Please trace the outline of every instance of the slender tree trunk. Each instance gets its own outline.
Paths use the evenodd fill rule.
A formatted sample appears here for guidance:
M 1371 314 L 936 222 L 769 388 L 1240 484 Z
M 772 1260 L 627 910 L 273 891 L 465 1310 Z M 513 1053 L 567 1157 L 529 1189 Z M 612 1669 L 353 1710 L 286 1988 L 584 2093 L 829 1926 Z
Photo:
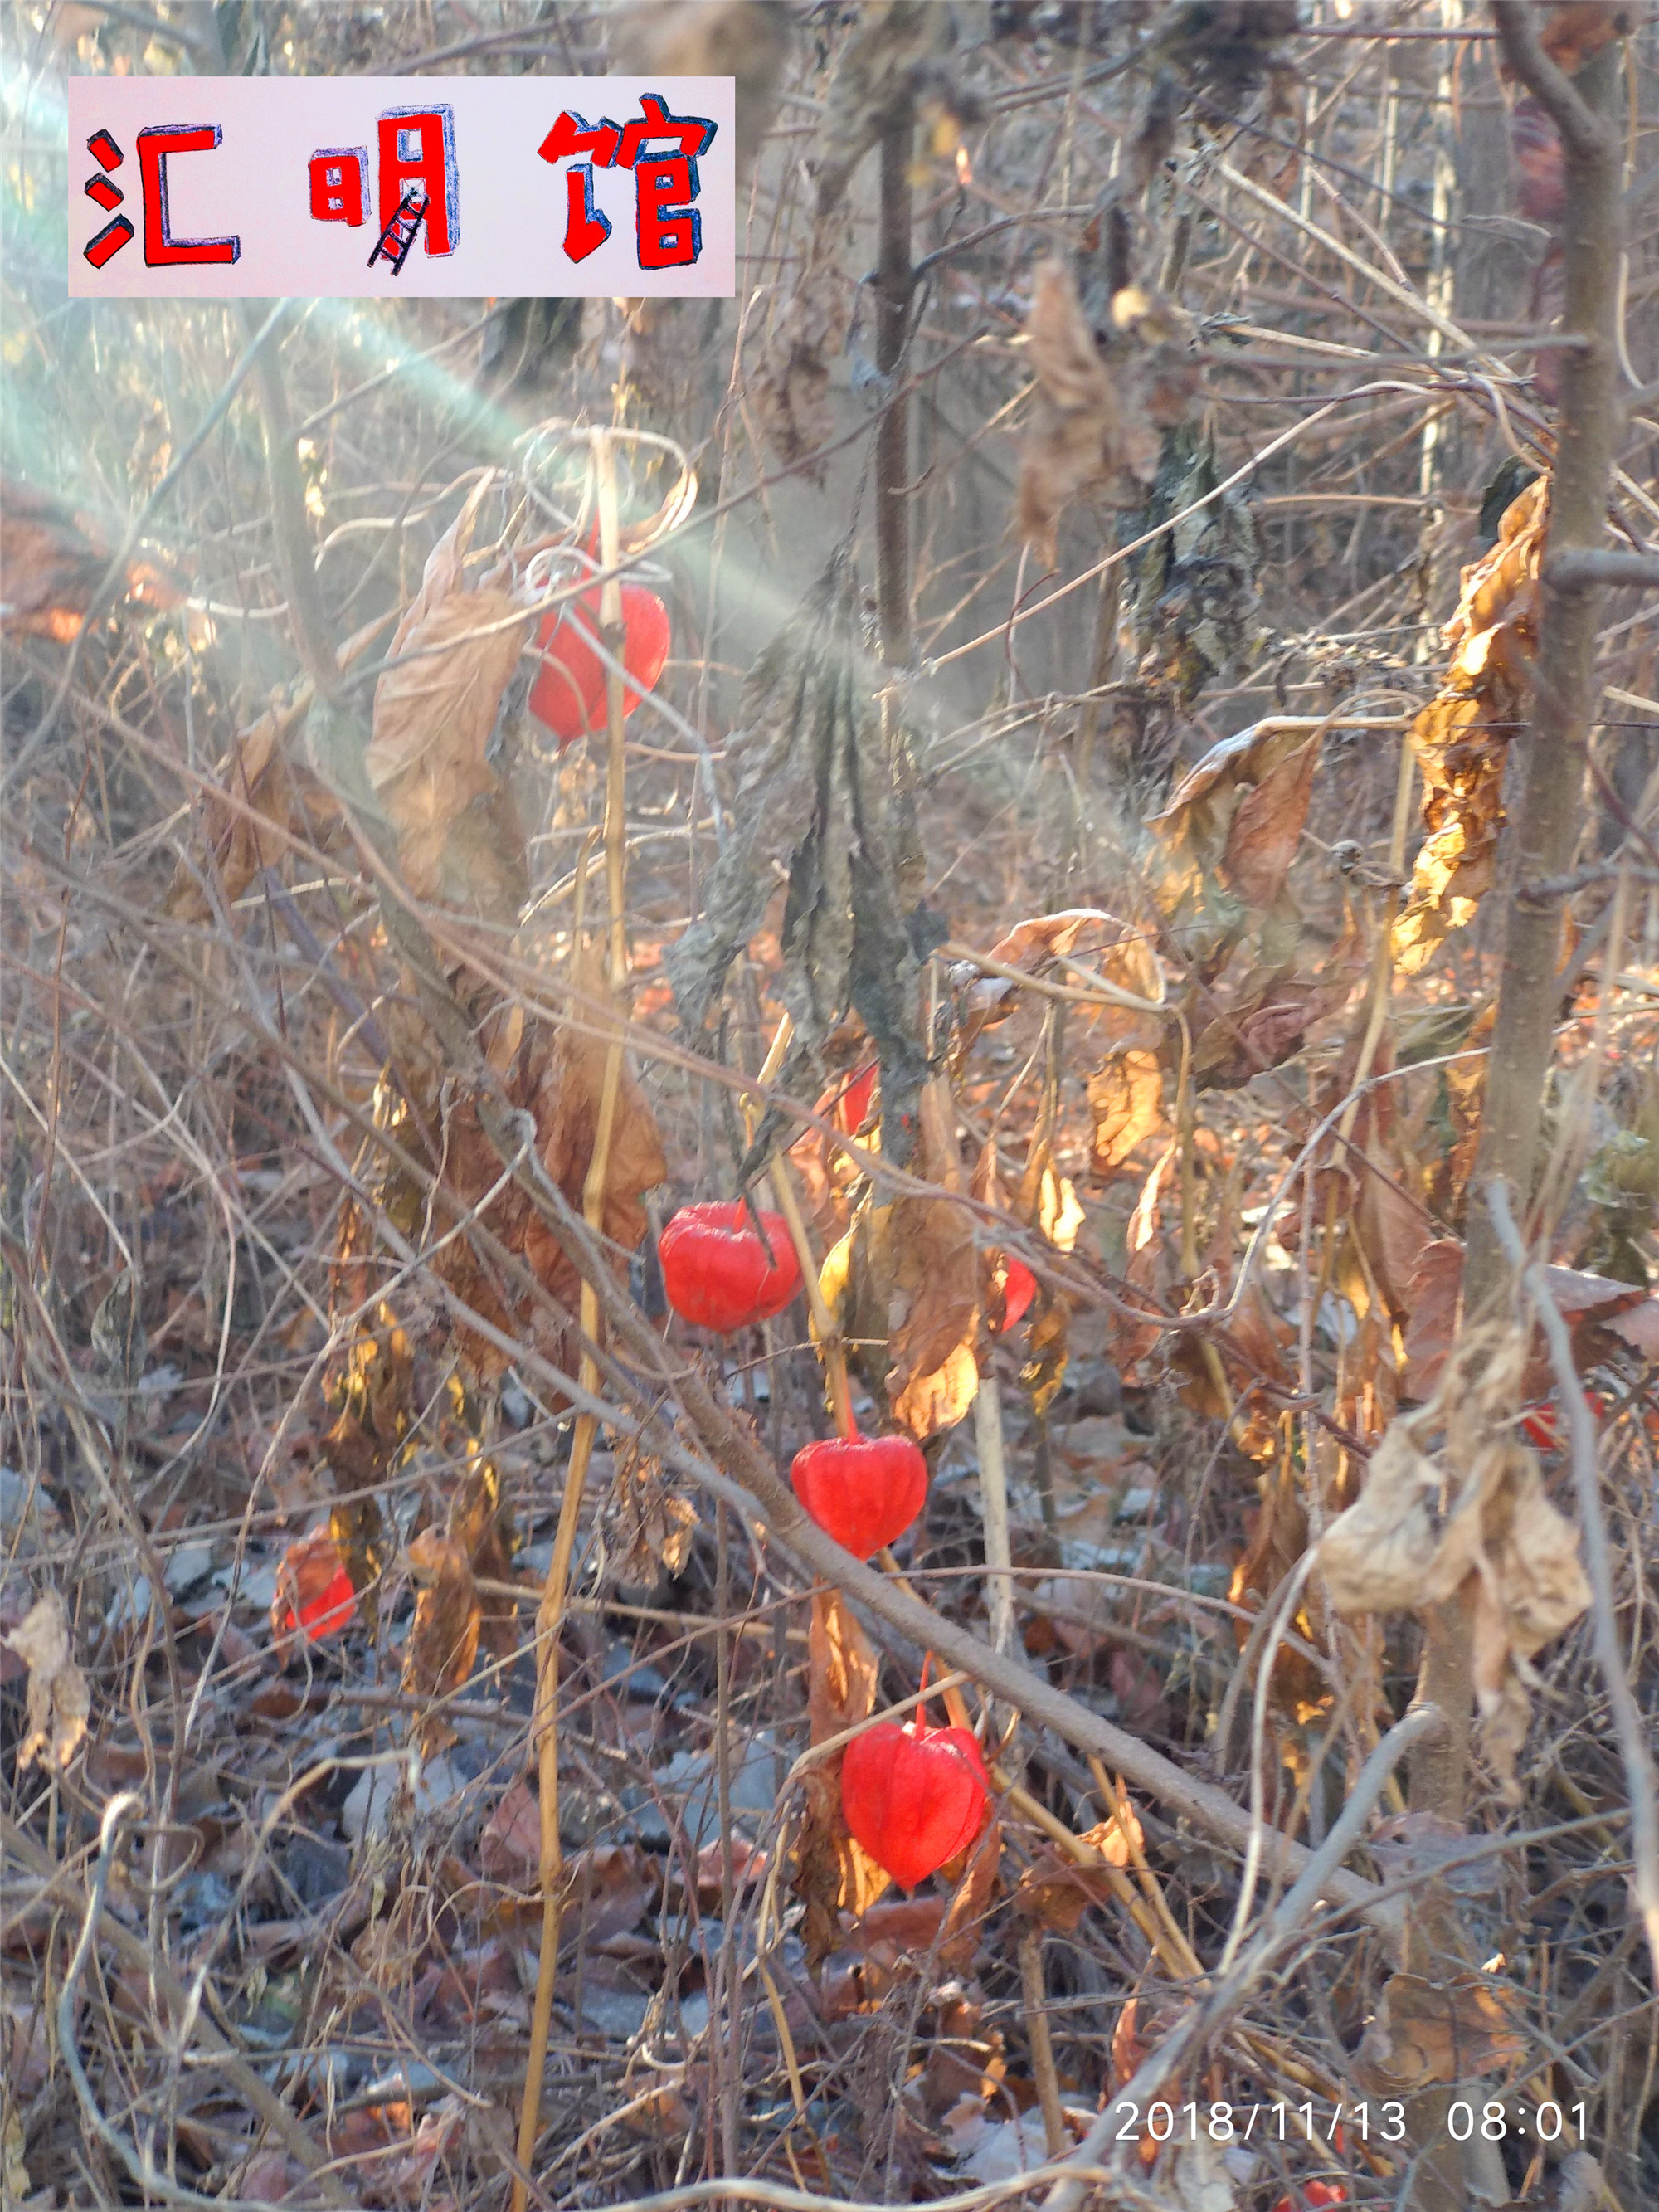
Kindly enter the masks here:
M 1619 50 L 1608 47 L 1571 82 L 1539 51 L 1528 8 L 1501 0 L 1494 10 L 1509 66 L 1542 99 L 1562 132 L 1565 167 L 1567 295 L 1563 331 L 1581 340 L 1565 354 L 1543 586 L 1534 713 L 1524 740 L 1522 785 L 1504 872 L 1510 904 L 1474 1192 L 1499 1174 L 1528 1201 L 1538 1162 L 1541 1111 L 1559 1010 L 1558 972 L 1565 895 L 1534 888 L 1569 872 L 1579 833 L 1581 791 L 1594 707 L 1599 587 L 1587 580 L 1551 574 L 1555 556 L 1599 544 L 1604 532 L 1616 432 L 1616 316 L 1620 146 L 1609 112 L 1618 72 Z M 1460 1598 L 1442 1607 L 1431 1624 L 1421 1689 L 1453 1723 L 1444 1741 L 1420 1747 L 1413 1774 L 1413 1804 L 1459 1818 L 1467 1790 L 1472 1607 Z M 1510 1275 L 1483 1205 L 1471 1204 L 1463 1303 L 1467 1321 L 1488 1314 L 1510 1291 Z
M 1567 292 L 1562 332 L 1579 340 L 1565 356 L 1543 579 L 1534 710 L 1524 740 L 1520 795 L 1509 836 L 1503 883 L 1510 907 L 1477 1167 L 1469 1188 L 1478 1194 L 1497 1174 L 1528 1201 L 1539 1163 L 1541 1112 L 1558 1018 L 1563 895 L 1539 888 L 1570 869 L 1579 831 L 1581 796 L 1593 712 L 1599 587 L 1586 576 L 1553 568 L 1563 555 L 1598 544 L 1604 532 L 1618 418 L 1615 392 L 1620 146 L 1609 115 L 1620 64 L 1617 47 L 1606 49 L 1571 81 L 1542 53 L 1529 0 L 1494 0 L 1493 12 L 1506 64 L 1547 107 L 1561 134 L 1565 174 Z M 1450 1723 L 1444 1733 L 1418 1745 L 1410 1777 L 1413 1809 L 1461 1820 L 1467 1802 L 1472 1709 L 1474 1579 L 1429 1615 L 1419 1696 L 1438 1705 Z M 1475 2176 L 1446 2127 L 1454 2088 L 1437 2088 L 1409 2100 L 1407 2131 L 1421 2154 L 1411 2203 L 1421 2212 L 1464 2212 Z M 1513 1274 L 1479 1196 L 1470 1201 L 1464 1287 L 1464 1327 L 1491 1318 L 1515 1292 Z M 1417 1975 L 1440 1981 L 1462 1961 L 1455 1911 L 1425 1904 L 1409 1923 L 1405 1964 Z
M 883 656 L 890 665 L 902 666 L 910 658 L 909 459 L 909 407 L 907 397 L 889 398 L 878 426 L 875 460 L 878 606 Z M 915 132 L 914 112 L 907 104 L 902 118 L 890 126 L 881 141 L 879 248 L 877 278 L 877 368 L 896 386 L 901 380 L 913 289 L 911 167 Z

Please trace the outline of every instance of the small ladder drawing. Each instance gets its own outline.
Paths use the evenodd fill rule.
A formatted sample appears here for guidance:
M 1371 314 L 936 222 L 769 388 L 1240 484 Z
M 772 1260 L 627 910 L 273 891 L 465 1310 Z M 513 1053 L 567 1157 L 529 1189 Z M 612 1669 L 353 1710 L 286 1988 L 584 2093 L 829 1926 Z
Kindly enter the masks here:
M 370 267 L 383 255 L 389 261 L 393 276 L 400 274 L 411 248 L 420 224 L 427 211 L 427 198 L 422 188 L 414 186 L 408 191 L 382 233 L 366 264 Z

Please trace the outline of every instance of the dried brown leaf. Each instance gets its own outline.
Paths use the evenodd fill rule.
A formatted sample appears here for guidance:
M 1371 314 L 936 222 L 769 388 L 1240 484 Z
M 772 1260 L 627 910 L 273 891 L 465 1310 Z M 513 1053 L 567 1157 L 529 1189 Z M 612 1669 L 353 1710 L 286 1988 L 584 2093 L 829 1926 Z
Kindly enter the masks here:
M 1503 823 L 1502 790 L 1508 744 L 1519 730 L 1530 694 L 1541 561 L 1548 516 L 1549 479 L 1541 477 L 1519 494 L 1502 514 L 1497 544 L 1463 572 L 1459 606 L 1443 635 L 1452 653 L 1441 690 L 1417 716 L 1410 732 L 1423 777 L 1422 809 L 1426 836 L 1415 861 L 1410 893 L 1391 938 L 1395 965 L 1407 974 L 1419 973 L 1450 930 L 1468 924 L 1494 878 L 1498 841 Z
M 836 56 L 808 161 L 817 184 L 817 209 L 820 216 L 839 203 L 854 169 L 892 121 L 910 111 L 919 77 L 951 39 L 951 13 L 931 0 L 864 0 Z
M 503 812 L 504 789 L 486 757 L 501 700 L 529 634 L 531 620 L 506 591 L 493 587 L 437 594 L 433 577 L 399 629 L 393 655 L 414 655 L 384 671 L 375 687 L 373 734 L 364 758 L 368 776 L 395 830 L 404 879 L 412 892 L 510 922 L 516 920 L 523 859 L 521 830 L 514 853 L 511 827 Z
M 842 1594 L 831 1587 L 814 1590 L 809 1626 L 808 1680 L 809 1740 L 814 1746 L 866 1720 L 873 1709 L 880 1664 L 873 1648 Z
M 972 1216 L 952 1199 L 906 1196 L 888 1208 L 886 1243 L 891 1267 L 889 1311 L 890 1365 L 885 1381 L 895 1419 L 920 1441 L 962 1419 L 979 1388 L 976 1349 L 980 1316 L 979 1269 Z M 949 1190 L 958 1188 L 962 1180 L 953 1137 L 954 1107 L 943 1079 L 933 1079 L 922 1094 L 921 1156 L 924 1174 Z
M 45 637 L 61 645 L 72 641 L 108 568 L 113 552 L 99 525 L 58 496 L 12 477 L 0 481 L 0 630 Z M 129 563 L 124 595 L 162 608 L 176 605 L 180 595 L 174 584 L 146 559 Z
M 1229 826 L 1220 869 L 1231 890 L 1249 908 L 1266 910 L 1277 898 L 1297 851 L 1307 815 L 1321 746 L 1317 733 L 1277 762 L 1241 799 Z
M 1371 1455 L 1361 1497 L 1328 1527 L 1318 1547 L 1319 1566 L 1334 1610 L 1344 1614 L 1413 1609 L 1423 1602 L 1425 1583 L 1438 1551 L 1443 1519 L 1440 1508 L 1443 1484 L 1440 1468 L 1414 1443 L 1412 1417 L 1403 1416 L 1393 1422 Z
M 1147 1176 L 1129 1221 L 1127 1235 L 1126 1285 L 1146 1294 L 1149 1305 L 1152 1304 L 1163 1248 L 1160 1214 L 1164 1183 L 1178 1151 L 1173 1137 Z M 1121 1372 L 1127 1375 L 1154 1346 L 1163 1334 L 1163 1322 L 1152 1319 L 1139 1323 L 1115 1310 L 1111 1318 L 1111 1355 Z
M 1510 1992 L 1492 1978 L 1473 1973 L 1457 1974 L 1440 1982 L 1400 1972 L 1387 1981 L 1356 2059 L 1356 2071 L 1363 2084 L 1378 2094 L 1397 2095 L 1437 2083 L 1457 2083 L 1518 2064 L 1528 2056 L 1531 2041 L 1517 2018 Z
M 889 1885 L 890 1878 L 849 1834 L 842 1811 L 839 1753 L 811 1768 L 805 1781 L 805 1812 L 795 1843 L 796 1869 L 793 1887 L 805 1905 L 803 1939 L 813 1967 L 837 1945 L 842 1912 L 860 1917 Z M 874 1705 L 880 1662 L 841 1591 L 821 1587 L 814 1591 L 809 1628 L 808 1697 L 811 1742 L 817 1745 L 868 1718 Z
M 1164 1126 L 1163 1072 L 1155 1051 L 1139 1046 L 1113 1054 L 1087 1083 L 1087 1098 L 1093 1119 L 1091 1170 L 1101 1179 L 1110 1176 L 1129 1158 L 1144 1141 L 1159 1133 Z
M 1123 926 L 1096 909 L 1083 907 L 1020 921 L 994 945 L 987 957 L 1032 975 L 1041 975 L 1055 960 L 1073 953 L 1091 924 L 1115 932 L 1112 940 L 1086 951 L 1088 968 L 1121 990 L 1155 1004 L 1162 995 L 1162 982 L 1155 955 L 1145 933 L 1124 933 Z M 980 970 L 970 961 L 956 963 L 949 972 L 957 1002 L 957 1052 L 965 1052 L 982 1030 L 1005 1019 L 1013 1012 L 1020 986 L 1012 979 Z M 1100 1033 L 1115 1043 L 1157 1044 L 1162 1031 L 1158 1017 L 1107 1004 L 1093 1015 Z
M 415 1618 L 404 1650 L 402 1684 L 404 1694 L 426 1702 L 444 1698 L 466 1683 L 476 1658 L 480 1631 L 480 1605 L 469 1559 L 463 1547 L 453 1538 L 429 1528 L 418 1534 L 408 1547 L 408 1561 L 418 1584 Z M 439 1714 L 422 1717 L 422 1733 L 428 1745 L 447 1741 L 453 1734 Z
M 984 1921 L 998 1893 L 1002 1839 L 1000 1820 L 993 1813 L 971 1847 L 962 1875 L 953 1892 L 939 1931 L 939 1962 L 945 1972 L 964 1977 L 971 1973 L 981 1936 Z
M 1055 258 L 1037 265 L 1026 330 L 1037 387 L 1022 453 L 1018 497 L 1018 532 L 1046 569 L 1058 560 L 1057 523 L 1065 508 L 1079 495 L 1103 483 L 1115 473 L 1125 448 L 1127 424 L 1115 380 L 1083 313 L 1071 268 Z
M 1422 1245 L 1407 1282 L 1405 1346 L 1407 1367 L 1403 1387 L 1409 1397 L 1427 1401 L 1436 1389 L 1455 1340 L 1464 1256 L 1462 1243 L 1455 1238 L 1436 1238 Z
M 87 1680 L 71 1655 L 68 1618 L 63 1598 L 50 1588 L 35 1601 L 17 1626 L 1 1640 L 28 1668 L 26 1688 L 27 1731 L 16 1753 L 16 1771 L 21 1775 L 37 1761 L 67 1769 L 87 1732 L 91 1702 Z
M 1200 869 L 1206 871 L 1219 866 L 1227 849 L 1231 823 L 1246 793 L 1267 782 L 1285 761 L 1301 755 L 1311 741 L 1304 731 L 1283 728 L 1276 720 L 1250 726 L 1212 744 L 1182 778 L 1162 810 L 1146 821 L 1168 847 L 1185 847 Z
M 479 1846 L 479 1864 L 486 1878 L 509 1888 L 527 1892 L 537 1887 L 539 1873 L 541 1844 L 539 1800 L 524 1777 L 516 1777 L 494 1809 L 482 1833 Z
M 306 766 L 290 758 L 286 743 L 298 716 L 275 706 L 238 738 L 218 773 L 220 790 L 209 795 L 204 810 L 203 833 L 218 868 L 227 906 L 239 899 L 262 868 L 277 864 L 298 840 L 314 846 L 324 844 L 340 819 L 338 804 Z M 181 858 L 167 895 L 166 911 L 176 918 L 199 922 L 212 918 L 216 910 L 190 866 Z M 242 808 L 254 809 L 253 819 Z
M 795 283 L 769 330 L 760 361 L 749 381 L 749 393 L 768 443 L 781 461 L 821 477 L 823 464 L 813 458 L 834 434 L 835 417 L 830 395 L 832 368 L 844 352 L 852 312 L 853 289 L 842 266 L 848 241 L 848 223 L 842 210 L 833 207 L 815 222 Z

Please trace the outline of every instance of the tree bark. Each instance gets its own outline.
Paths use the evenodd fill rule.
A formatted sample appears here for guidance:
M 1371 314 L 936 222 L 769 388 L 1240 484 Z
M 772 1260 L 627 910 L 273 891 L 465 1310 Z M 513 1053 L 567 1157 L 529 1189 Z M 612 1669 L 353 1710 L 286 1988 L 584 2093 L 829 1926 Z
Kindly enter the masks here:
M 1570 81 L 1540 49 L 1531 9 L 1522 0 L 1493 0 L 1500 41 L 1510 69 L 1542 100 L 1561 132 L 1565 167 L 1567 292 L 1564 328 L 1582 342 L 1565 351 L 1534 696 L 1505 876 L 1510 910 L 1474 1189 L 1501 1175 L 1527 1200 L 1538 1164 L 1540 1115 L 1558 1016 L 1558 968 L 1565 893 L 1540 887 L 1569 873 L 1579 831 L 1581 793 L 1594 707 L 1599 584 L 1560 556 L 1597 547 L 1604 532 L 1618 421 L 1615 397 L 1620 142 L 1609 116 L 1620 55 L 1609 46 Z M 1431 1616 L 1420 1691 L 1449 1716 L 1447 1737 L 1420 1747 L 1412 1773 L 1413 1805 L 1461 1818 L 1467 1789 L 1471 1689 L 1472 1605 L 1460 1596 Z M 1484 1206 L 1471 1206 L 1464 1286 L 1465 1325 L 1489 1315 L 1510 1290 L 1510 1273 Z
M 1600 582 L 1583 555 L 1604 535 L 1618 419 L 1615 398 L 1620 145 L 1610 113 L 1620 60 L 1617 47 L 1605 49 L 1570 81 L 1542 52 L 1530 0 L 1492 0 L 1499 43 L 1509 70 L 1540 100 L 1560 131 L 1565 164 L 1566 298 L 1563 329 L 1581 341 L 1565 353 L 1541 599 L 1533 714 L 1522 744 L 1520 795 L 1510 830 L 1502 884 L 1509 912 L 1474 1193 L 1501 1176 L 1528 1201 L 1539 1165 L 1541 1115 L 1562 988 L 1559 966 L 1565 893 L 1543 887 L 1568 875 L 1578 836 L 1581 797 L 1593 711 Z M 1448 1729 L 1417 1746 L 1411 1771 L 1412 1809 L 1461 1820 L 1468 1795 L 1473 1686 L 1474 1577 L 1455 1597 L 1429 1613 L 1418 1696 L 1445 1713 Z M 1420 2153 L 1410 2203 L 1420 2212 L 1464 2212 L 1475 2177 L 1446 2125 L 1455 2087 L 1429 2090 L 1408 2100 L 1407 2133 Z M 1515 1294 L 1514 1275 L 1484 1203 L 1470 1204 L 1463 1291 L 1463 1328 L 1492 1319 Z M 1413 1973 L 1437 1981 L 1462 1961 L 1455 1911 L 1424 1903 L 1409 1919 L 1406 1964 Z
M 901 117 L 883 135 L 880 154 L 880 229 L 876 289 L 878 369 L 891 387 L 878 426 L 875 458 L 878 611 L 883 656 L 890 665 L 903 666 L 910 658 L 909 459 L 909 403 L 901 388 L 913 289 L 911 164 L 915 134 L 914 110 L 907 101 Z

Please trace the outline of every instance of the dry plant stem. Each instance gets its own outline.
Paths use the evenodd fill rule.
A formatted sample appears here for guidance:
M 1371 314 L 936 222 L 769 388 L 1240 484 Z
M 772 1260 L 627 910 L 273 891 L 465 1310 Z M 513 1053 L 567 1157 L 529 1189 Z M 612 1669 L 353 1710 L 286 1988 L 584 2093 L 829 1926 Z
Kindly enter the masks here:
M 976 1444 L 982 1505 L 985 1563 L 987 1572 L 987 1612 L 991 1643 L 995 1650 L 1005 1654 L 1012 1649 L 1014 1632 L 1012 1547 L 1004 1437 L 999 1392 L 994 1364 L 981 1375 L 974 1403 Z
M 855 1434 L 843 1340 L 821 1291 L 818 1262 L 814 1256 L 791 1177 L 787 1152 L 781 1146 L 774 1157 L 771 1180 L 779 1210 L 782 1213 L 800 1268 L 818 1354 L 826 1375 L 836 1435 L 844 1440 Z M 781 1018 L 757 1080 L 762 1097 L 781 1066 L 793 1034 L 793 1018 L 786 1012 Z M 756 1121 L 756 1101 L 751 1094 L 741 1101 L 746 1133 L 752 1139 Z
M 1330 1896 L 1332 1873 L 1358 1841 L 1394 1767 L 1414 1744 L 1444 1727 L 1443 1717 L 1431 1706 L 1418 1706 L 1387 1734 L 1365 1763 L 1341 1812 L 1319 1850 L 1306 1855 L 1304 1869 L 1232 1966 L 1198 2004 L 1194 2005 L 1113 2100 L 1066 2165 L 1091 2168 L 1114 2154 L 1121 2160 L 1127 2145 L 1113 2152 L 1121 2123 L 1117 2107 L 1127 2100 L 1145 2107 L 1187 2057 L 1219 2032 L 1243 2003 L 1282 1949 L 1302 1935 L 1304 1923 L 1322 1895 Z M 1067 2172 L 1044 2199 L 1043 2212 L 1075 2212 L 1089 2185 Z
M 559 1643 L 571 1560 L 598 1423 L 586 1410 L 577 1416 L 553 1552 L 537 1619 L 538 1675 L 534 1723 L 538 1751 L 543 1928 L 517 2147 L 518 2164 L 527 2173 L 532 2166 L 554 1990 L 562 1903 L 563 1862 L 559 1822 L 557 1708 Z M 604 836 L 608 902 L 607 985 L 618 1020 L 607 1047 L 592 1149 L 583 1191 L 583 1219 L 597 1232 L 602 1223 L 611 1145 L 623 1069 L 623 1040 L 620 1019 L 627 983 L 624 687 L 621 668 L 613 659 L 606 670 L 608 724 Z M 605 430 L 592 434 L 602 558 L 607 570 L 616 565 L 620 538 L 614 449 Z M 599 625 L 609 640 L 617 642 L 621 620 L 620 586 L 614 579 L 601 586 Z M 598 1340 L 600 1317 L 594 1284 L 584 1279 L 580 1304 L 580 1329 L 590 1343 Z M 599 1375 L 591 1352 L 584 1352 L 578 1376 L 584 1390 L 596 1391 Z M 512 2212 L 523 2212 L 528 2196 L 522 2177 L 514 2177 Z
M 1067 1695 L 1014 1656 L 997 1654 L 984 1642 L 842 1549 L 807 1516 L 759 1443 L 718 1401 L 693 1368 L 670 1372 L 659 1340 L 604 1266 L 603 1253 L 585 1224 L 535 1161 L 526 1161 L 522 1176 L 576 1267 L 597 1285 L 600 1304 L 617 1343 L 655 1381 L 671 1384 L 711 1464 L 672 1453 L 704 1486 L 751 1516 L 757 1510 L 775 1535 L 809 1566 L 916 1644 L 973 1676 L 989 1692 L 1018 1707 L 1029 1723 L 1048 1726 L 1085 1753 L 1094 1752 L 1130 1783 L 1235 1850 L 1246 1850 L 1253 1826 L 1249 1814 L 1223 1790 L 1189 1775 L 1149 1746 Z M 1325 1893 L 1393 1927 L 1399 1914 L 1373 1883 L 1338 1867 Z M 1279 1878 L 1294 1878 L 1310 1861 L 1306 1849 L 1274 1834 L 1265 1853 Z
M 1619 1639 L 1610 1551 L 1601 1499 L 1595 1425 L 1572 1356 L 1570 1334 L 1550 1292 L 1542 1263 L 1529 1260 L 1511 1212 L 1509 1191 L 1496 1178 L 1487 1188 L 1487 1202 L 1500 1246 L 1521 1275 L 1540 1322 L 1567 1421 L 1571 1469 L 1582 1521 L 1585 1559 L 1593 1594 L 1592 1631 L 1626 1772 L 1631 1808 L 1633 1884 L 1659 1986 L 1659 1782 Z
M 832 1416 L 838 1437 L 849 1440 L 856 1434 L 844 1346 L 842 1334 L 822 1293 L 817 1263 L 811 1250 L 807 1231 L 791 1180 L 787 1156 L 781 1149 L 775 1156 L 772 1176 L 773 1189 L 799 1261 L 817 1348 L 829 1386 Z
M 1616 309 L 1621 143 L 1608 113 L 1620 58 L 1617 47 L 1605 49 L 1571 82 L 1540 52 L 1533 12 L 1517 0 L 1495 0 L 1494 14 L 1507 65 L 1538 96 L 1561 132 L 1565 168 L 1565 329 L 1585 341 L 1563 354 L 1557 459 L 1553 478 L 1533 714 L 1525 740 L 1524 783 L 1511 834 L 1510 899 L 1475 1180 L 1478 1189 L 1501 1175 L 1530 1203 L 1559 991 L 1557 974 L 1564 897 L 1541 887 L 1570 871 L 1577 842 L 1584 762 L 1594 709 L 1598 589 L 1592 582 L 1553 582 L 1547 571 L 1551 556 L 1596 544 L 1604 531 L 1618 424 Z M 1461 1819 L 1466 1790 L 1472 1693 L 1473 1600 L 1459 1595 L 1431 1613 L 1419 1689 L 1448 1713 L 1448 1735 L 1416 1754 L 1412 1776 L 1413 1807 Z M 1486 1208 L 1475 1207 L 1470 1219 L 1463 1292 L 1465 1317 L 1478 1321 L 1508 1290 L 1509 1271 Z
M 1022 1934 L 1018 1945 L 1018 1959 L 1024 2008 L 1024 2021 L 1043 2121 L 1046 2152 L 1048 2158 L 1056 2159 L 1066 2146 L 1067 2138 L 1047 2008 L 1047 1996 L 1042 1962 L 1042 1929 L 1035 1923 Z
M 190 2021 L 192 2039 L 212 2056 L 212 2063 L 295 2160 L 317 2178 L 317 2185 L 331 2204 L 344 2205 L 349 2199 L 334 2178 L 320 2171 L 327 2161 L 301 2123 L 184 1986 L 141 1937 L 118 1920 L 98 1898 L 98 1937 L 108 1942 L 125 1966 L 152 1985 L 175 2024 Z M 6 1854 L 49 1886 L 59 1886 L 70 1876 L 27 1832 L 0 1812 L 0 1843 Z
M 890 665 L 902 668 L 910 658 L 909 573 L 908 400 L 896 387 L 878 419 L 875 453 L 878 596 L 883 655 Z M 878 371 L 896 382 L 905 349 L 913 283 L 911 164 L 915 131 L 913 107 L 908 103 L 882 138 L 880 151 L 880 227 L 876 291 Z

